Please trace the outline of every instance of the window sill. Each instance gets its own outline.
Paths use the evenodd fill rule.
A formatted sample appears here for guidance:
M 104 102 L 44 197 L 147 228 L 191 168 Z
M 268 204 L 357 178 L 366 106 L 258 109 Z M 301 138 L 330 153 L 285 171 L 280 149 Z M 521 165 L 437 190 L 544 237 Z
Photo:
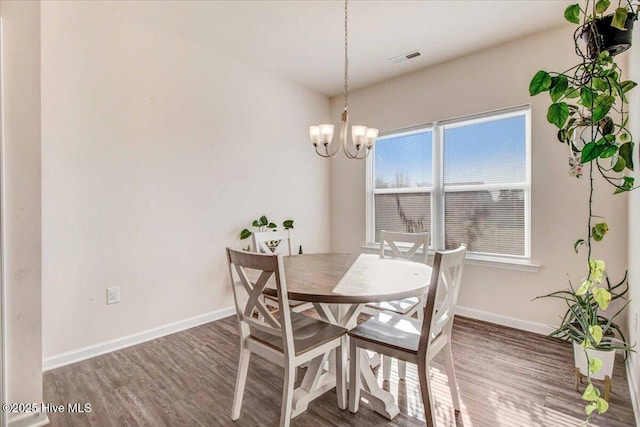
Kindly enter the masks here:
M 529 272 L 538 273 L 542 266 L 537 264 L 531 263 L 529 260 L 517 258 L 501 257 L 495 257 L 471 253 L 466 256 L 466 263 L 469 265 L 476 265 L 486 267 Z M 378 244 L 369 244 L 361 246 L 362 253 L 379 253 L 380 248 Z M 435 252 L 433 251 L 429 251 L 430 258 L 432 258 Z

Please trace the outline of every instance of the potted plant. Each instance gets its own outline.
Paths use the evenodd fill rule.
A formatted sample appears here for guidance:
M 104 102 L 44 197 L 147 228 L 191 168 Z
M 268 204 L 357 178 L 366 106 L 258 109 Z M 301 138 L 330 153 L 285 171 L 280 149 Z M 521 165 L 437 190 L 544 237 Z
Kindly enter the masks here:
M 580 179 L 586 170 L 589 188 L 588 210 L 585 214 L 588 233 L 573 244 L 576 254 L 582 248 L 586 249 L 586 274 L 576 289 L 570 282 L 569 290 L 556 292 L 545 296 L 564 299 L 568 307 L 560 326 L 551 335 L 573 341 L 576 366 L 589 382 L 582 396 L 587 402 L 585 409 L 588 423 L 594 413 L 602 414 L 608 409 L 607 394 L 603 398 L 599 389 L 592 383 L 592 379 L 606 377 L 605 362 L 613 358 L 615 349 L 629 349 L 619 327 L 613 321 L 623 311 L 628 303 L 613 313 L 608 312 L 610 301 L 625 297 L 628 287 L 626 274 L 621 282 L 614 286 L 610 285 L 604 260 L 595 259 L 592 252 L 594 244 L 602 240 L 609 230 L 609 225 L 593 212 L 594 182 L 596 174 L 613 186 L 616 194 L 634 189 L 634 179 L 630 174 L 634 167 L 633 151 L 634 145 L 633 138 L 627 127 L 627 92 L 637 86 L 635 82 L 621 79 L 622 72 L 614 57 L 631 45 L 630 32 L 637 15 L 637 2 L 619 2 L 612 15 L 607 14 L 612 3 L 608 0 L 587 0 L 584 8 L 577 4 L 571 5 L 565 9 L 565 19 L 579 26 L 574 34 L 574 43 L 579 62 L 573 67 L 563 72 L 537 71 L 530 84 L 529 91 L 532 96 L 547 92 L 552 100 L 547 112 L 547 120 L 558 128 L 557 139 L 568 146 L 569 154 L 569 174 Z
M 253 220 L 252 227 L 256 228 L 258 232 L 264 232 L 268 230 L 277 231 L 277 225 L 274 223 L 269 221 L 265 215 L 262 215 L 259 219 Z M 250 237 L 254 233 L 245 227 L 240 233 L 240 239 L 244 240 Z M 294 228 L 293 223 L 295 222 L 289 218 L 282 223 L 282 227 L 286 230 Z M 268 242 L 268 246 L 273 249 L 277 247 L 279 243 L 279 240 L 273 240 L 275 241 Z M 250 245 L 243 249 L 248 251 L 251 250 Z
M 575 38 L 581 38 L 586 47 L 586 55 L 591 59 L 595 59 L 599 53 L 606 50 L 613 56 L 630 48 L 631 46 L 633 24 L 637 17 L 638 4 L 630 1 L 618 2 L 618 6 L 613 13 L 607 14 L 611 4 L 611 0 L 600 0 L 592 2 L 588 1 L 583 10 L 579 4 L 570 5 L 565 11 L 565 18 L 572 23 L 581 24 L 581 17 L 583 17 L 582 25 L 576 30 Z M 576 42 L 576 46 L 580 51 L 580 55 L 584 56 L 580 45 Z
M 576 371 L 576 389 L 579 385 L 580 376 L 589 377 L 593 379 L 605 381 L 605 402 L 608 398 L 614 363 L 616 350 L 630 350 L 626 343 L 626 339 L 620 327 L 615 323 L 615 319 L 620 315 L 629 303 L 629 301 L 624 302 L 622 306 L 614 308 L 615 312 L 610 313 L 610 303 L 616 300 L 624 298 L 628 291 L 628 284 L 627 275 L 618 283 L 614 285 L 610 283 L 609 278 L 604 274 L 605 266 L 602 261 L 592 261 L 590 266 L 592 281 L 597 281 L 599 288 L 585 282 L 576 290 L 570 283 L 570 289 L 551 293 L 537 298 L 560 298 L 567 304 L 567 309 L 558 328 L 553 331 L 550 335 L 573 343 L 573 348 Z M 603 406 L 607 403 L 596 401 L 596 405 Z

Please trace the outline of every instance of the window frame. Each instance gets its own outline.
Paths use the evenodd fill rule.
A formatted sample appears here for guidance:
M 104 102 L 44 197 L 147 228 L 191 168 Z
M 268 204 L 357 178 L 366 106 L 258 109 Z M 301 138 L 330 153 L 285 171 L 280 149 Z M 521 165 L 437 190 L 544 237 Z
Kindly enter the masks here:
M 527 263 L 531 258 L 531 105 L 527 104 L 514 107 L 496 110 L 424 124 L 412 127 L 382 132 L 378 140 L 382 140 L 427 131 L 432 131 L 432 187 L 392 188 L 375 189 L 375 145 L 366 161 L 366 235 L 367 247 L 379 245 L 375 240 L 375 194 L 431 193 L 431 229 L 430 250 L 444 248 L 446 223 L 445 210 L 445 198 L 447 192 L 454 192 L 488 190 L 524 190 L 524 216 L 525 220 L 524 241 L 524 255 L 511 255 L 468 251 L 469 257 L 487 261 L 494 261 L 502 263 L 512 261 L 518 264 Z M 525 181 L 516 183 L 465 185 L 444 186 L 444 131 L 449 129 L 519 116 L 525 116 Z

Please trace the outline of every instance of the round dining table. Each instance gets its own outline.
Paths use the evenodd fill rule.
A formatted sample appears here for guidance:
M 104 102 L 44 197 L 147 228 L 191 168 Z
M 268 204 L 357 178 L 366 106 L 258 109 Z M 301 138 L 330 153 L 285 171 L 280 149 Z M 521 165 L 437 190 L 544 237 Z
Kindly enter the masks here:
M 329 254 L 311 254 L 288 256 L 284 257 L 285 278 L 289 300 L 311 302 L 321 318 L 325 321 L 350 329 L 356 326 L 358 317 L 367 303 L 399 300 L 411 297 L 419 297 L 427 291 L 431 277 L 431 267 L 425 264 L 402 259 L 383 257 L 371 254 L 354 254 L 333 253 Z M 305 410 L 311 400 L 334 387 L 338 380 L 346 384 L 346 371 L 342 377 L 336 377 L 331 371 L 325 372 L 321 364 L 308 366 L 300 391 L 294 398 L 293 411 L 294 416 Z M 378 385 L 376 377 L 368 360 L 360 362 L 362 385 L 361 395 L 370 402 L 374 410 L 389 419 L 393 419 L 400 411 L 393 396 Z M 346 352 L 348 348 L 346 335 L 341 350 Z M 275 289 L 267 289 L 265 293 L 275 296 Z M 341 409 L 346 409 L 346 400 L 340 404 Z M 362 357 L 366 358 L 366 352 L 362 352 Z

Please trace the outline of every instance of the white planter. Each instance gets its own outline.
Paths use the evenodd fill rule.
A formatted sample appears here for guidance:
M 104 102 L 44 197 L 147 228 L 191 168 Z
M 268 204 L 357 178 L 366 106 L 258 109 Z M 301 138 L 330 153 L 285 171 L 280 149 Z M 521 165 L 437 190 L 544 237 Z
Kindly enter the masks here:
M 597 372 L 591 375 L 591 379 L 604 380 L 606 376 L 612 379 L 612 375 L 615 358 L 615 350 L 604 351 L 592 349 L 586 349 L 587 352 L 590 358 L 594 357 L 602 360 L 603 364 L 602 368 Z M 587 376 L 588 372 L 588 365 L 587 358 L 585 354 L 585 349 L 577 343 L 573 342 L 574 357 L 575 365 L 579 369 L 581 374 Z

